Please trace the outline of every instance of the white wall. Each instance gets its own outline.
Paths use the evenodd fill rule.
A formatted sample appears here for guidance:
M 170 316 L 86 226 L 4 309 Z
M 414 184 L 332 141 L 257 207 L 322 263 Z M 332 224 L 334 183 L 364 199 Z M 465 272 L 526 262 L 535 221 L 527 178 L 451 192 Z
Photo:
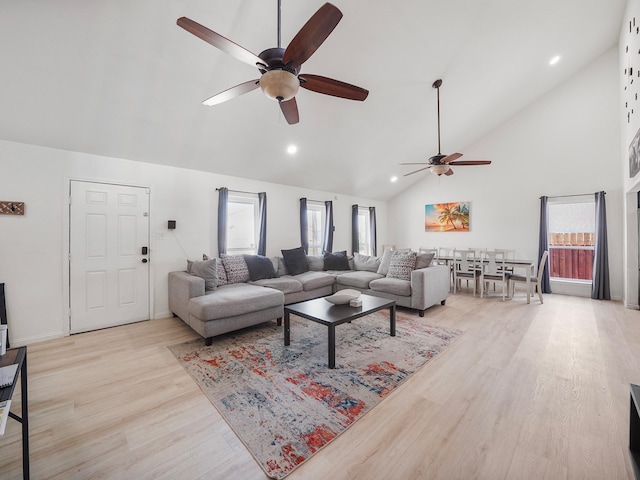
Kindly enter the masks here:
M 492 159 L 491 166 L 465 166 L 456 168 L 453 176 L 437 177 L 427 172 L 421 181 L 389 202 L 389 230 L 392 242 L 402 247 L 436 246 L 440 247 L 515 248 L 517 257 L 537 259 L 539 220 L 539 197 L 606 191 L 611 291 L 612 297 L 622 299 L 623 271 L 622 249 L 623 243 L 623 202 L 621 185 L 618 74 L 618 55 L 616 49 L 612 49 L 585 69 L 522 111 L 479 141 L 469 146 L 444 146 L 465 153 L 463 159 Z M 424 232 L 424 204 L 470 201 L 470 231 L 466 233 L 447 233 Z
M 629 147 L 640 128 L 640 101 L 635 100 L 635 93 L 640 93 L 640 80 L 637 76 L 640 66 L 640 36 L 634 31 L 629 32 L 629 24 L 635 17 L 637 26 L 640 26 L 640 0 L 629 0 L 621 27 L 618 47 L 620 64 L 619 71 L 620 112 L 619 119 L 622 126 L 621 133 L 621 158 L 624 199 L 624 256 L 625 272 L 624 295 L 625 303 L 628 307 L 639 308 L 639 266 L 638 253 L 639 247 L 637 193 L 640 189 L 640 173 L 630 178 L 629 159 Z M 624 70 L 630 66 L 634 69 L 635 83 L 630 85 L 628 76 L 624 74 Z M 627 106 L 635 112 L 628 119 L 627 114 L 628 110 Z M 629 46 L 629 54 L 625 53 Z
M 182 247 L 189 258 L 199 259 L 203 253 L 217 255 L 217 187 L 254 192 L 267 191 L 268 216 L 267 255 L 277 255 L 281 249 L 299 247 L 299 198 L 304 196 L 316 200 L 332 200 L 334 204 L 334 251 L 350 249 L 351 226 L 350 213 L 352 203 L 376 207 L 379 246 L 386 242 L 387 220 L 386 203 L 382 202 L 208 173 L 9 142 L 0 141 L 0 200 L 26 202 L 26 214 L 22 216 L 0 216 L 0 283 L 5 283 L 11 343 L 18 345 L 65 335 L 68 331 L 68 313 L 64 295 L 68 288 L 64 286 L 68 223 L 68 200 L 69 180 L 75 179 L 151 187 L 150 228 L 152 315 L 155 319 L 169 315 L 167 293 L 167 275 L 169 271 L 185 269 L 186 263 Z M 177 220 L 177 228 L 172 234 L 167 228 L 168 219 Z

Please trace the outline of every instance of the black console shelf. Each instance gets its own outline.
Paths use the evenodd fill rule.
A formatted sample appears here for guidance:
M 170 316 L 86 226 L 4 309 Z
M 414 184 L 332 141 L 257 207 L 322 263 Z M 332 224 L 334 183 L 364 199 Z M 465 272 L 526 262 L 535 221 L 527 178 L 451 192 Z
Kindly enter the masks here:
M 632 384 L 630 386 L 630 413 L 629 448 L 630 460 L 634 473 L 635 479 L 640 480 L 640 396 L 640 386 Z
M 0 389 L 0 401 L 10 400 L 13 395 L 18 375 L 20 376 L 21 394 L 21 417 L 9 411 L 9 416 L 22 424 L 22 441 L 23 479 L 28 480 L 30 475 L 29 470 L 29 443 L 28 420 L 27 375 L 27 346 L 7 350 L 5 355 L 0 356 L 0 366 L 18 364 L 18 369 L 14 378 L 12 385 Z

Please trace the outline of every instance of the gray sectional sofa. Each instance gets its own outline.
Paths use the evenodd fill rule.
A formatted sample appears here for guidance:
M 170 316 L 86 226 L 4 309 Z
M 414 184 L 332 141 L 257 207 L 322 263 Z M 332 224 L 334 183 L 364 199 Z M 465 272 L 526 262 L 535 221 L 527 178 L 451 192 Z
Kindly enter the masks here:
M 397 305 L 417 310 L 422 317 L 426 309 L 438 303 L 444 304 L 449 294 L 450 278 L 449 267 L 441 265 L 429 265 L 432 259 L 407 251 L 401 252 L 387 252 L 381 257 L 372 257 L 356 254 L 352 257 L 346 257 L 346 252 L 339 252 L 345 257 L 336 264 L 323 257 L 305 256 L 306 270 L 299 273 L 299 265 L 286 264 L 284 257 L 269 257 L 272 269 L 266 264 L 266 274 L 261 270 L 267 262 L 266 257 L 245 256 L 247 267 L 259 260 L 260 269 L 254 266 L 248 273 L 237 256 L 226 256 L 201 262 L 189 262 L 187 271 L 169 272 L 169 307 L 172 313 L 180 318 L 205 339 L 207 346 L 211 344 L 213 337 L 252 325 L 276 319 L 279 325 L 284 313 L 284 305 L 329 295 L 341 289 L 355 289 L 367 294 L 395 300 Z M 394 269 L 395 263 L 401 263 L 400 267 Z M 323 269 L 332 266 L 340 269 Z

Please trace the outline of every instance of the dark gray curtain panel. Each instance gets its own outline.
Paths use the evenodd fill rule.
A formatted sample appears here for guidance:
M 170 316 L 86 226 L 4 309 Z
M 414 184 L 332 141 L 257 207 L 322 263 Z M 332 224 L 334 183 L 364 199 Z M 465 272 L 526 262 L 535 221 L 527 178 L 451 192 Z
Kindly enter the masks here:
M 359 253 L 359 240 L 358 217 L 358 205 L 352 205 L 352 254 Z
M 595 299 L 610 300 L 609 264 L 608 263 L 608 242 L 607 233 L 606 210 L 605 191 L 595 192 L 595 211 L 596 217 L 593 270 L 593 274 L 591 298 Z
M 333 210 L 332 201 L 325 201 L 325 217 L 326 217 L 324 234 L 323 245 L 323 252 L 327 252 L 331 253 L 333 248 L 333 237 L 334 229 L 333 214 Z
M 300 198 L 300 231 L 301 245 L 305 253 L 308 253 L 308 230 L 307 207 L 307 198 Z
M 217 234 L 218 240 L 218 255 L 226 254 L 227 242 L 227 225 L 228 203 L 228 188 L 224 187 L 218 188 L 218 230 Z
M 258 192 L 259 208 L 259 215 L 260 221 L 259 230 L 258 245 L 257 254 L 264 256 L 266 255 L 266 241 L 267 219 L 267 201 L 266 192 Z
M 541 202 L 540 207 L 540 222 L 539 241 L 538 264 L 539 265 L 545 251 L 549 251 L 548 240 L 548 196 L 543 196 L 539 198 Z M 541 284 L 539 287 L 543 293 L 551 293 L 549 267 L 550 262 L 547 261 L 544 268 Z
M 376 214 L 375 207 L 369 207 L 369 213 L 370 233 L 372 253 L 373 256 L 377 256 L 377 235 L 376 218 Z

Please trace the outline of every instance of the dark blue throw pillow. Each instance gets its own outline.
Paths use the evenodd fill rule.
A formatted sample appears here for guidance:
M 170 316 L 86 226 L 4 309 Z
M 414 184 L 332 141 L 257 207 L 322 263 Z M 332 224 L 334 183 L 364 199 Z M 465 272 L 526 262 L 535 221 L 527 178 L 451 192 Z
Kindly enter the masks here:
M 297 275 L 309 271 L 309 267 L 307 257 L 303 247 L 293 249 L 287 250 L 281 250 L 286 268 L 289 275 Z
M 264 279 L 274 278 L 276 274 L 272 261 L 268 257 L 257 255 L 249 255 L 245 254 L 243 256 L 249 271 L 250 280 L 253 281 Z
M 349 262 L 346 251 L 329 253 L 331 252 L 324 252 L 324 270 L 350 270 Z

